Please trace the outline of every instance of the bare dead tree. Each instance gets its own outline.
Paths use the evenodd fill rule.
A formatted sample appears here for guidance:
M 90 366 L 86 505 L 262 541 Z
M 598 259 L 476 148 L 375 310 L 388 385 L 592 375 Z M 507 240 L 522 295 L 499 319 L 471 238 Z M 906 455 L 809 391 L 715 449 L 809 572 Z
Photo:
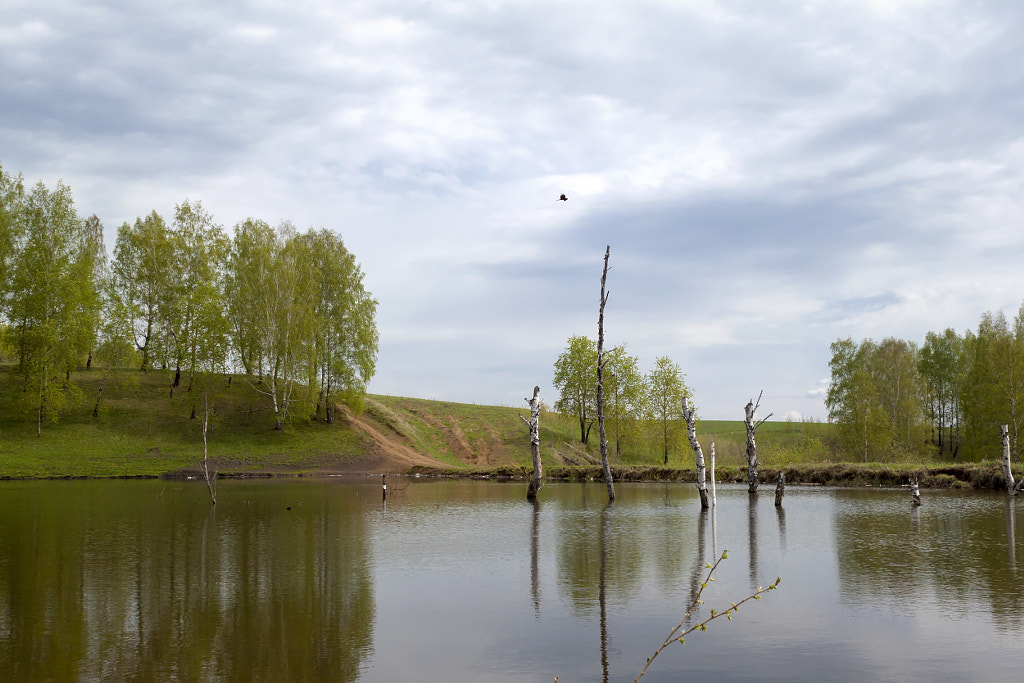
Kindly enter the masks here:
M 204 393 L 204 401 L 203 434 L 204 455 L 203 462 L 203 467 L 205 479 L 211 499 L 213 505 L 216 505 L 215 488 L 212 482 L 208 466 L 208 453 L 207 438 L 209 411 L 208 395 Z M 215 471 L 213 477 L 215 481 L 217 476 L 217 472 Z
M 685 395 L 681 401 L 683 416 L 686 422 L 688 439 L 696 457 L 697 479 L 696 486 L 699 492 L 702 509 L 707 509 L 709 505 L 708 494 L 706 483 L 706 474 L 705 461 L 702 449 L 696 435 L 696 428 L 695 409 L 689 405 Z
M 1010 496 L 1016 496 L 1024 486 L 1024 477 L 1019 482 L 1015 483 L 1011 465 L 1011 455 L 1009 433 L 1009 428 L 1006 423 L 1001 426 L 1003 452 L 1002 453 L 1002 468 L 1006 483 L 1008 492 Z
M 775 500 L 775 507 L 781 507 L 785 488 L 785 478 L 784 473 L 781 469 L 778 473 Z
M 613 501 L 615 497 L 612 475 L 608 460 L 607 440 L 604 419 L 603 383 L 604 363 L 603 347 L 604 339 L 604 310 L 609 295 L 606 291 L 606 282 L 610 252 L 610 245 L 607 245 L 604 257 L 604 266 L 601 281 L 601 291 L 599 315 L 599 324 L 597 350 L 597 406 L 600 440 L 600 447 L 603 470 L 609 497 L 609 501 Z
M 921 505 L 921 501 L 918 476 L 915 474 L 910 477 L 910 484 L 912 496 L 912 505 L 916 507 Z
M 773 413 L 756 422 L 753 420 L 760 403 L 761 398 L 763 394 L 763 389 L 759 394 L 756 405 L 752 398 L 745 407 L 745 419 L 747 439 L 748 481 L 748 493 L 756 493 L 759 485 L 757 470 L 758 463 L 756 453 L 755 435 L 757 428 L 773 415 Z
M 524 398 L 530 407 L 531 418 L 528 422 L 521 414 L 521 419 L 528 424 L 530 432 L 531 451 L 533 463 L 533 473 L 527 494 L 528 500 L 535 500 L 542 483 L 542 466 L 540 452 L 539 421 L 541 406 L 539 396 L 540 390 L 539 386 L 535 386 L 532 399 Z

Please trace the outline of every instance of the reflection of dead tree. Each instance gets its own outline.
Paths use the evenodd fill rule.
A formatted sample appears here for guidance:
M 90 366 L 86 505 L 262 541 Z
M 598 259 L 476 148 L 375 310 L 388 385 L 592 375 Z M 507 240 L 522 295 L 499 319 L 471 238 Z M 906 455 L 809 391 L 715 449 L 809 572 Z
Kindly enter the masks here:
M 696 486 L 699 492 L 702 510 L 709 508 L 708 494 L 706 484 L 706 477 L 705 460 L 701 446 L 696 436 L 696 426 L 695 409 L 689 406 L 685 395 L 681 401 L 683 415 L 687 425 L 687 433 L 689 442 L 694 452 L 696 460 L 697 476 L 697 481 Z
M 532 399 L 525 399 L 530 406 L 531 416 L 529 422 L 520 415 L 520 419 L 528 424 L 530 432 L 531 451 L 533 464 L 533 473 L 527 494 L 529 500 L 535 499 L 542 483 L 542 466 L 540 454 L 539 419 L 541 407 L 539 396 L 540 388 L 535 386 Z
M 755 433 L 757 428 L 773 415 L 772 413 L 755 423 L 754 416 L 759 406 L 761 398 L 763 394 L 763 389 L 759 394 L 756 405 L 752 398 L 745 407 L 745 419 L 747 438 L 748 482 L 748 493 L 756 493 L 759 485 L 758 479 L 757 468 L 758 463 L 756 454 Z
M 1016 573 L 1015 538 L 1015 498 L 1011 497 L 1006 500 L 1006 513 L 1007 537 L 1009 556 L 1009 565 L 1012 572 Z
M 608 460 L 607 442 L 604 419 L 603 384 L 603 374 L 605 361 L 603 354 L 604 330 L 604 311 L 608 296 L 606 292 L 606 282 L 610 249 L 609 245 L 604 256 L 604 266 L 601 281 L 601 291 L 597 353 L 597 382 L 596 395 L 600 440 L 600 450 L 604 476 L 610 501 L 615 500 L 615 495 L 611 471 Z
M 698 521 L 698 537 L 697 550 L 690 582 L 690 603 L 692 604 L 700 591 L 701 587 L 700 576 L 701 570 L 707 566 L 706 559 L 706 532 L 708 513 L 707 509 L 703 508 L 700 513 Z M 692 618 L 693 614 L 688 615 Z
M 204 393 L 204 416 L 202 426 L 203 442 L 204 448 L 203 469 L 206 482 L 213 506 L 216 504 L 215 487 L 212 482 L 208 467 L 208 458 L 207 437 L 209 413 L 208 395 Z M 213 475 L 214 482 L 216 479 L 217 473 L 216 470 Z
M 609 681 L 608 633 L 606 602 L 607 568 L 607 553 L 609 515 L 614 499 L 610 499 L 604 508 L 601 515 L 600 544 L 599 606 L 600 612 L 601 656 L 604 683 Z
M 539 569 L 539 547 L 540 525 L 539 511 L 540 502 L 535 498 L 531 500 L 533 509 L 532 518 L 531 543 L 531 592 L 536 617 L 540 615 L 540 607 L 541 603 Z

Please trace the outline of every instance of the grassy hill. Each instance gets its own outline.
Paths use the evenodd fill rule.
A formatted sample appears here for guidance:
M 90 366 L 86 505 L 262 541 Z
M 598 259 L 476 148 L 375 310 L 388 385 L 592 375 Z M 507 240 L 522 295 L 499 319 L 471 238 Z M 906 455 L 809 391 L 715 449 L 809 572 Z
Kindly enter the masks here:
M 510 407 L 473 405 L 386 396 L 367 396 L 364 412 L 357 416 L 343 410 L 333 425 L 297 413 L 283 431 L 275 431 L 269 399 L 258 391 L 252 378 L 219 376 L 188 392 L 184 386 L 171 391 L 168 372 L 95 369 L 73 373 L 72 381 L 80 390 L 55 423 L 45 424 L 39 437 L 32 400 L 10 366 L 0 368 L 0 477 L 158 476 L 197 467 L 203 455 L 202 421 L 205 395 L 209 399 L 210 417 L 207 439 L 209 456 L 221 473 L 317 472 L 322 471 L 403 471 L 411 466 L 469 469 L 531 466 L 526 424 L 519 417 L 529 411 Z M 580 450 L 598 456 L 596 426 L 586 447 L 579 443 L 575 421 L 546 411 L 541 418 L 542 455 L 547 466 L 566 465 L 566 456 L 582 462 Z M 743 422 L 706 422 L 699 427 L 702 442 L 716 441 L 720 464 L 741 465 L 745 436 Z M 797 451 L 806 440 L 807 425 L 768 422 L 759 429 L 766 462 L 774 451 Z M 613 464 L 635 466 L 662 464 L 661 446 L 647 436 L 612 457 Z M 676 467 L 693 466 L 689 447 L 678 444 L 673 446 L 668 465 Z
M 189 391 L 183 386 L 171 391 L 169 373 L 95 369 L 72 374 L 73 383 L 81 390 L 55 423 L 45 424 L 39 437 L 31 399 L 10 367 L 0 368 L 0 478 L 171 476 L 197 473 L 203 458 L 204 395 L 209 399 L 210 413 L 207 441 L 211 466 L 223 475 L 324 474 L 352 472 L 410 472 L 523 475 L 531 470 L 526 408 L 475 405 L 388 396 L 367 395 L 364 409 L 358 416 L 340 407 L 334 425 L 297 412 L 282 431 L 275 431 L 270 402 L 250 377 L 220 375 Z M 829 444 L 831 425 L 816 423 L 765 422 L 757 431 L 758 451 L 763 480 L 773 480 L 776 470 L 785 469 L 788 479 L 818 483 L 898 483 L 928 464 L 938 477 L 922 481 L 934 485 L 953 485 L 961 480 L 984 486 L 1000 486 L 1002 476 L 994 465 L 966 466 L 937 463 L 875 463 L 854 465 L 834 463 Z M 658 431 L 651 426 L 633 433 L 618 453 L 614 447 L 615 430 L 609 426 L 610 460 L 618 478 L 693 479 L 693 454 L 681 436 L 671 445 L 667 467 Z M 599 457 L 597 427 L 592 428 L 588 445 L 580 444 L 577 421 L 546 410 L 541 417 L 542 456 L 547 477 L 588 478 L 598 473 L 588 459 Z M 706 454 L 715 443 L 719 480 L 743 480 L 746 429 L 741 421 L 699 421 L 697 432 Z

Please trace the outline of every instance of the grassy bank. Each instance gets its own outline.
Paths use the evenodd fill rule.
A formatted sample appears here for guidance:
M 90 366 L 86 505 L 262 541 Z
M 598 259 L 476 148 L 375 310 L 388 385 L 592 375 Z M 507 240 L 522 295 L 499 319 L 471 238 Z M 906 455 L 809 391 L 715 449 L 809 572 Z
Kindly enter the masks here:
M 55 423 L 45 424 L 39 437 L 32 402 L 10 367 L 0 367 L 0 478 L 172 476 L 197 471 L 203 455 L 202 419 L 205 395 L 210 400 L 208 450 L 212 466 L 222 475 L 321 474 L 340 472 L 408 472 L 464 476 L 525 477 L 531 466 L 525 408 L 475 405 L 386 396 L 368 396 L 360 416 L 341 411 L 333 425 L 297 410 L 283 431 L 275 431 L 270 402 L 253 379 L 236 375 L 215 377 L 189 391 L 183 386 L 171 391 L 168 372 L 96 369 L 74 373 L 71 379 L 81 390 Z M 791 483 L 892 486 L 905 484 L 910 473 L 920 473 L 923 486 L 1002 486 L 1003 477 L 995 463 L 978 465 L 938 462 L 836 464 L 830 446 L 831 424 L 767 422 L 757 432 L 762 481 L 773 482 L 780 468 Z M 635 430 L 616 447 L 616 427 L 609 425 L 610 458 L 617 480 L 694 480 L 693 452 L 678 439 L 670 445 L 667 465 L 658 429 Z M 596 426 L 587 445 L 580 444 L 577 421 L 545 410 L 541 417 L 542 456 L 548 478 L 571 480 L 600 479 Z M 745 481 L 745 430 L 742 421 L 705 421 L 698 423 L 698 434 L 707 454 L 715 442 L 718 481 Z
M 817 465 L 811 464 L 792 465 L 783 469 L 787 485 L 858 486 L 895 487 L 907 486 L 911 475 L 917 475 L 922 488 L 968 488 L 1005 489 L 1005 480 L 999 466 L 992 464 L 967 464 L 929 467 L 912 464 L 862 464 L 838 463 Z M 692 468 L 649 467 L 612 467 L 614 481 L 628 482 L 655 481 L 696 482 L 696 471 Z M 512 467 L 468 470 L 464 469 L 416 467 L 410 472 L 424 476 L 453 477 L 474 477 L 494 479 L 528 479 L 532 469 L 525 467 Z M 602 468 L 598 466 L 578 467 L 555 466 L 544 469 L 546 480 L 563 481 L 603 481 Z M 716 482 L 747 484 L 747 468 L 730 468 L 716 469 Z M 759 468 L 760 491 L 774 492 L 778 468 Z

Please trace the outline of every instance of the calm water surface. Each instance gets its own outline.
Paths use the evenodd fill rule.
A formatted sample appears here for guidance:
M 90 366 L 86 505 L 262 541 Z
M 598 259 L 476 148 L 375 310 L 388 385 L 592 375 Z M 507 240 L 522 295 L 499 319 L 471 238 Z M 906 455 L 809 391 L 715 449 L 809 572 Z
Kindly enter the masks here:
M 782 511 L 775 508 L 770 487 L 753 501 L 742 487 L 719 487 L 715 514 L 701 513 L 695 488 L 687 484 L 620 484 L 612 507 L 601 484 L 546 484 L 536 507 L 525 500 L 526 484 L 414 480 L 383 504 L 377 480 L 221 481 L 214 509 L 201 482 L 123 481 L 0 482 L 0 677 L 6 680 L 523 681 L 630 681 L 680 618 L 716 553 L 730 552 L 704 597 L 706 608 L 722 608 L 782 576 L 781 588 L 660 655 L 643 681 L 709 680 L 722 681 L 1004 681 L 1018 678 L 1024 663 L 1024 578 L 1018 570 L 1018 533 L 1024 537 L 1024 506 L 995 493 L 924 492 L 924 507 L 911 510 L 909 493 L 900 490 L 788 488 Z

